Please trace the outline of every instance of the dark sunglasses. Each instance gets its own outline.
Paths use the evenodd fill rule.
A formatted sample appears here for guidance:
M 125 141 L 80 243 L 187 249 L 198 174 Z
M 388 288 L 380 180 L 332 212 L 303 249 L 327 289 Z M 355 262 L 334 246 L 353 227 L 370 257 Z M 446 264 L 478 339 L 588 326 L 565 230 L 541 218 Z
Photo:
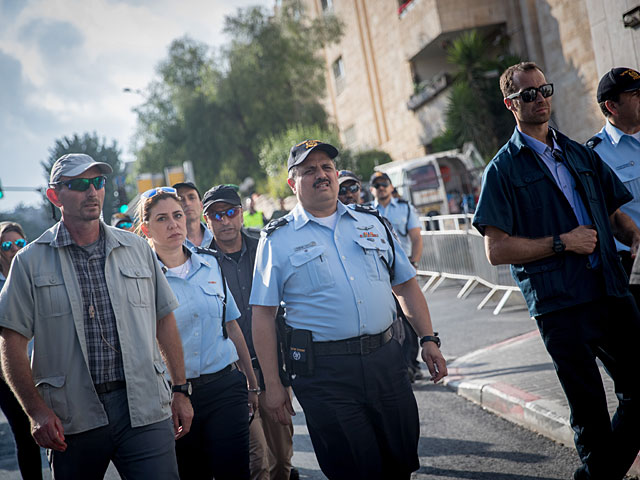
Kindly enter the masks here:
M 340 196 L 345 195 L 349 192 L 354 193 L 360 191 L 360 185 L 356 184 L 352 184 L 354 185 L 346 186 L 341 186 L 339 189 L 339 194 Z
M 221 222 L 224 217 L 226 216 L 231 219 L 237 216 L 240 212 L 240 207 L 233 207 L 229 209 L 221 211 L 213 212 L 207 216 L 215 220 Z
M 149 199 L 147 198 L 152 198 L 157 195 L 164 192 L 164 193 L 177 194 L 177 190 L 175 188 L 163 186 L 164 187 L 158 187 L 148 190 L 141 194 L 141 197 L 144 198 Z
M 390 185 L 389 182 L 377 182 L 376 184 L 372 185 L 374 189 L 384 188 L 388 187 Z
M 18 239 L 12 242 L 10 241 L 3 241 L 1 245 L 2 251 L 9 251 L 12 247 L 13 243 L 14 244 L 20 249 L 26 246 L 26 240 L 24 239 Z
M 537 97 L 538 91 L 545 98 L 552 96 L 554 92 L 554 87 L 552 83 L 548 83 L 540 86 L 541 87 L 532 87 L 528 88 L 516 93 L 507 96 L 508 99 L 513 99 L 520 96 L 524 103 L 529 103 L 535 101 Z
M 69 190 L 82 192 L 88 190 L 91 184 L 96 190 L 100 190 L 104 187 L 106 180 L 106 176 L 99 176 L 92 178 L 76 178 L 71 180 L 65 181 L 61 181 L 52 183 L 52 185 L 66 185 Z
M 132 227 L 134 225 L 130 222 L 120 222 L 116 227 L 120 229 L 128 229 Z

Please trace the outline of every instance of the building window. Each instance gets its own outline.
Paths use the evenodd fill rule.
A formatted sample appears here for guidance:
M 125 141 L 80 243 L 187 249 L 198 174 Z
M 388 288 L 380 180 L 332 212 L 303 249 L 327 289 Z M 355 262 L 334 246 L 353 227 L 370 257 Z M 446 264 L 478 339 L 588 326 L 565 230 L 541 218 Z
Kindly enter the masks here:
M 334 61 L 332 67 L 333 72 L 336 85 L 337 94 L 341 93 L 344 88 L 345 84 L 345 76 L 344 63 L 342 57 L 340 57 Z
M 321 3 L 323 12 L 328 12 L 333 10 L 333 0 L 321 0 Z

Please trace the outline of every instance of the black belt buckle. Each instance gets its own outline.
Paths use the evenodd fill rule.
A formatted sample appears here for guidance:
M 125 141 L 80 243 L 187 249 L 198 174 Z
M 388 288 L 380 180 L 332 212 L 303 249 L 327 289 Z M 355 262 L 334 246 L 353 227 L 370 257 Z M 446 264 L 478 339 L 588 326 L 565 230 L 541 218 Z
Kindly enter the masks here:
M 360 355 L 368 355 L 377 349 L 377 345 L 373 345 L 373 340 L 377 335 L 372 336 L 370 335 L 363 335 L 359 337 L 360 351 Z

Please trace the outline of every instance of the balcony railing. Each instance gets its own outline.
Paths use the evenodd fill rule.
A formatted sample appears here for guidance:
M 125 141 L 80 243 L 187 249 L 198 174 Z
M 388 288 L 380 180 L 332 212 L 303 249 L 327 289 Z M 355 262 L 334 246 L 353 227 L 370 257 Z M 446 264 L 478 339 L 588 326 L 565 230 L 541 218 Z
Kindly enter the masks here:
M 436 96 L 450 85 L 451 81 L 450 77 L 447 73 L 442 72 L 427 81 L 421 82 L 416 93 L 411 96 L 407 104 L 408 109 L 414 111 Z

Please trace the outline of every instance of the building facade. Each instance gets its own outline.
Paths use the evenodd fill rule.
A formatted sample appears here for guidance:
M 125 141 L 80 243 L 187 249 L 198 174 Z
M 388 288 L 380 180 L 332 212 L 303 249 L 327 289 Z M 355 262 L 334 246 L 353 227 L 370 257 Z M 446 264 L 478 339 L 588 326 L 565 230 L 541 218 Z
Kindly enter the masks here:
M 640 0 L 301 0 L 307 16 L 334 14 L 345 24 L 344 35 L 339 43 L 331 45 L 323 50 L 327 80 L 326 110 L 338 127 L 345 146 L 357 150 L 373 148 L 387 151 L 394 160 L 412 159 L 429 152 L 432 139 L 442 133 L 453 66 L 446 62 L 446 48 L 460 34 L 475 29 L 487 39 L 508 38 L 511 51 L 524 59 L 536 62 L 555 86 L 553 124 L 574 139 L 584 142 L 600 129 L 604 121 L 595 99 L 599 78 L 615 65 L 638 69 L 640 62 L 640 27 L 633 22 L 640 23 Z

